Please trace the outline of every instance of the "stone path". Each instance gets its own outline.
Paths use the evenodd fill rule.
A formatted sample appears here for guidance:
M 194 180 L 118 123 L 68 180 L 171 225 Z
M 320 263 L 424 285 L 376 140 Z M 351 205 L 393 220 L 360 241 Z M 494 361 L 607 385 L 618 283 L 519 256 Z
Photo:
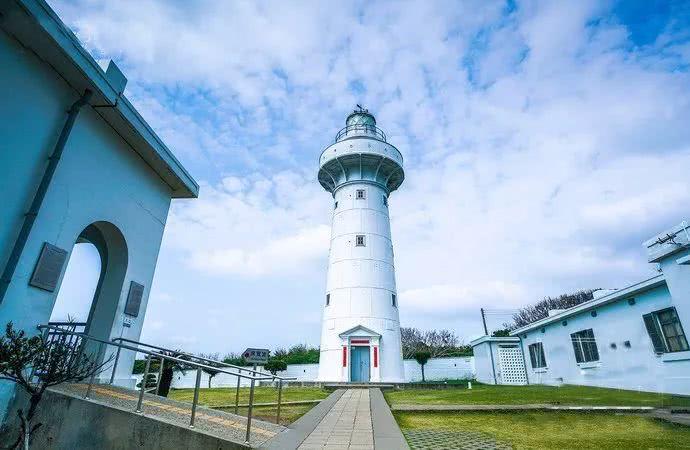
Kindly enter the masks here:
M 306 438 L 299 447 L 300 450 L 328 449 L 333 450 L 347 449 L 356 450 L 374 450 L 374 439 L 370 405 L 370 395 L 368 389 L 348 389 L 340 398 L 317 426 Z

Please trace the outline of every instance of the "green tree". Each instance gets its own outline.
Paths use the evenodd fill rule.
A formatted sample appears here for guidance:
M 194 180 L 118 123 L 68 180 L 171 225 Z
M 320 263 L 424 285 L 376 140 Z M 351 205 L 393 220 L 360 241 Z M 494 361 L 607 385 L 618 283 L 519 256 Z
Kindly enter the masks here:
M 430 350 L 418 350 L 414 353 L 413 357 L 421 366 L 422 377 L 422 381 L 425 382 L 425 373 L 424 366 L 432 356 Z
M 165 359 L 164 361 L 162 373 L 158 391 L 157 394 L 164 397 L 168 396 L 171 386 L 175 370 L 185 374 L 188 367 L 186 364 L 176 361 Z M 185 355 L 181 354 L 179 349 L 175 351 L 160 351 L 159 353 L 165 356 L 178 358 L 179 359 L 186 359 Z
M 204 361 L 206 360 L 219 361 L 220 357 L 218 353 L 206 354 L 201 353 L 198 357 L 206 359 L 199 362 L 207 366 L 212 367 L 220 367 L 220 365 L 214 363 L 209 361 Z M 201 369 L 209 376 L 208 381 L 208 387 L 211 388 L 212 378 L 219 374 L 221 370 L 215 370 L 211 368 L 206 367 Z
M 491 335 L 493 337 L 506 337 L 510 336 L 510 330 L 507 328 L 503 328 L 505 329 L 501 329 L 493 331 Z
M 268 371 L 275 376 L 278 371 L 284 371 L 287 369 L 287 365 L 285 361 L 281 360 L 282 359 L 270 358 L 264 366 L 264 369 Z

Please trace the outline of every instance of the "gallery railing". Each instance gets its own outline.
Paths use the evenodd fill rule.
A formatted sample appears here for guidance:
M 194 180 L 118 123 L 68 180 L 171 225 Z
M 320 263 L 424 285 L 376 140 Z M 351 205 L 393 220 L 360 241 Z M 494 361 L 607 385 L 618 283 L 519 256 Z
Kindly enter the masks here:
M 238 378 L 238 387 L 240 378 L 249 380 L 250 385 L 245 442 L 249 444 L 254 403 L 254 394 L 256 383 L 265 380 L 279 380 L 278 409 L 276 420 L 279 421 L 282 383 L 287 378 L 264 374 L 263 372 L 245 368 L 238 370 L 239 366 L 219 367 L 214 360 L 213 365 L 193 361 L 185 354 L 121 338 L 110 341 L 103 340 L 78 331 L 72 331 L 67 327 L 59 325 L 42 325 L 37 328 L 42 332 L 43 338 L 46 342 L 52 342 L 57 339 L 79 339 L 79 351 L 84 351 L 84 347 L 90 342 L 98 344 L 98 354 L 104 353 L 111 346 L 116 348 L 116 355 L 109 383 L 113 384 L 117 362 L 123 349 L 146 355 L 146 361 L 145 368 L 140 385 L 138 400 L 135 409 L 135 413 L 142 413 L 142 408 L 147 382 L 152 360 L 159 360 L 159 376 L 166 361 L 196 370 L 196 378 L 189 426 L 193 428 L 195 423 L 202 372 L 205 369 L 220 373 L 224 373 Z M 95 373 L 90 377 L 84 398 L 89 399 L 96 376 Z M 157 381 L 156 393 L 160 384 L 160 375 Z M 239 402 L 239 386 L 235 400 Z M 141 347 L 155 348 L 155 350 L 149 350 Z M 194 356 L 198 360 L 207 359 Z

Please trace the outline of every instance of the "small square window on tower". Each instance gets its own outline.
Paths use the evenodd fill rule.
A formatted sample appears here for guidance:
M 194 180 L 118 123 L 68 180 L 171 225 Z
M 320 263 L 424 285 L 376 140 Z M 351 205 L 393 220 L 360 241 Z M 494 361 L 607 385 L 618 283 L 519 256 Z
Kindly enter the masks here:
M 326 297 L 326 306 L 329 306 L 330 304 L 330 294 L 327 294 Z
M 393 307 L 397 307 L 397 299 L 396 294 L 392 294 L 392 305 Z
M 361 247 L 362 247 L 366 246 L 365 241 L 365 236 L 363 235 L 356 235 L 356 246 Z
M 366 191 L 363 189 L 357 189 L 356 192 L 356 199 L 365 199 L 366 197 Z

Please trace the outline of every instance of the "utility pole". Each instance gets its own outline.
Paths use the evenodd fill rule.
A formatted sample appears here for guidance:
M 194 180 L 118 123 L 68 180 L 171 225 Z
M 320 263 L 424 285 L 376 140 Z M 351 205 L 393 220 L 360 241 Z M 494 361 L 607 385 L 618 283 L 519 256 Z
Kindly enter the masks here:
M 482 319 L 485 335 L 489 336 L 488 335 L 488 332 L 486 322 L 485 313 L 484 308 L 480 308 L 481 312 Z

